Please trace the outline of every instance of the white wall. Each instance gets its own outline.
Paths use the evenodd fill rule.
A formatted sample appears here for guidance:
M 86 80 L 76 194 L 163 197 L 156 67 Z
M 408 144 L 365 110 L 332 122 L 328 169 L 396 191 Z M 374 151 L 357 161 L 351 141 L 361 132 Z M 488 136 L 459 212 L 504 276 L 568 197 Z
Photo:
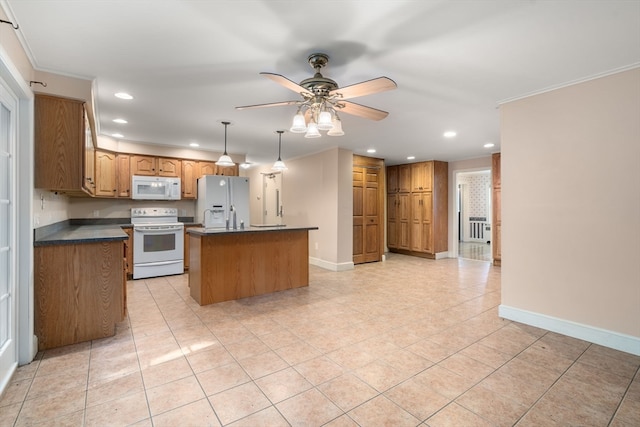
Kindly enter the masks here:
M 627 351 L 640 355 L 640 67 L 509 103 L 501 106 L 502 184 L 502 315 L 507 317 Z
M 352 151 L 334 148 L 326 151 L 297 159 L 285 160 L 288 170 L 283 173 L 282 195 L 283 211 L 283 223 L 287 225 L 310 226 L 318 226 L 319 230 L 309 232 L 309 255 L 313 264 L 336 271 L 353 268 L 352 253 L 352 217 L 353 213 L 352 198 Z M 252 217 L 261 218 L 262 202 L 256 197 L 261 194 L 262 172 L 270 172 L 270 164 L 263 167 L 251 168 L 249 173 L 252 193 L 251 212 Z

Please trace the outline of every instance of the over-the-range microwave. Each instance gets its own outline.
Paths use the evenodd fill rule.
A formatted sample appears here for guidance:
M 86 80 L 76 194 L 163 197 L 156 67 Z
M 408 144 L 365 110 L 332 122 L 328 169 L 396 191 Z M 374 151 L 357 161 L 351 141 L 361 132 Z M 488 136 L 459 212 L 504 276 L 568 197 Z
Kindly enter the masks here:
M 181 182 L 180 178 L 172 177 L 161 177 L 132 175 L 132 199 L 147 200 L 181 200 Z

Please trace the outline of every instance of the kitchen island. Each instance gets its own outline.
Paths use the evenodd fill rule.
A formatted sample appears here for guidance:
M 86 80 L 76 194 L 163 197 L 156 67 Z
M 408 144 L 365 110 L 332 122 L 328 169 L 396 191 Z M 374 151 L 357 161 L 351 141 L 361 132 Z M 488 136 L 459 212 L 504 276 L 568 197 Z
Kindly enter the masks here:
M 228 230 L 221 228 L 189 228 L 189 284 L 191 297 L 201 305 L 205 305 L 307 286 L 309 285 L 308 234 L 309 230 L 317 230 L 317 227 L 252 227 L 246 229 Z

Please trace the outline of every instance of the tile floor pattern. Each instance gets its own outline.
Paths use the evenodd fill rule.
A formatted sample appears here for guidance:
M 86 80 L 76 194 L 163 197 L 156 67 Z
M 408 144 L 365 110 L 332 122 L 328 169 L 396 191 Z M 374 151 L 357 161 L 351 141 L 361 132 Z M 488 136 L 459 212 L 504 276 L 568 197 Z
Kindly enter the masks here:
M 0 402 L 0 426 L 50 425 L 71 426 L 419 426 L 640 426 L 640 357 L 498 318 L 497 309 L 500 299 L 500 270 L 485 262 L 456 259 L 434 261 L 391 254 L 386 262 L 360 265 L 352 271 L 337 273 L 311 267 L 309 287 L 200 308 L 189 296 L 187 275 L 128 282 L 129 317 L 118 326 L 116 337 L 41 352 L 33 363 L 20 367 Z
M 458 242 L 458 256 L 462 258 L 479 260 L 488 261 L 492 261 L 491 245 L 486 243 L 478 242 Z

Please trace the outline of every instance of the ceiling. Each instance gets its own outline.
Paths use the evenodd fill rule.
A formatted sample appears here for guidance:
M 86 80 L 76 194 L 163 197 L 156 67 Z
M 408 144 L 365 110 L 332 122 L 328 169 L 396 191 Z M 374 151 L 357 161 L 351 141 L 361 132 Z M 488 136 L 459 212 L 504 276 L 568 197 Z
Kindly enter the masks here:
M 271 164 L 277 157 L 278 137 L 275 130 L 290 128 L 295 106 L 286 106 L 237 111 L 235 106 L 302 99 L 299 95 L 258 74 L 263 71 L 281 74 L 298 83 L 314 74 L 306 59 L 313 52 L 327 53 L 330 59 L 322 74 L 345 86 L 384 75 L 396 81 L 398 89 L 353 99 L 358 103 L 390 112 L 387 118 L 378 122 L 342 114 L 344 136 L 308 139 L 287 131 L 282 138 L 282 159 L 286 160 L 338 146 L 363 155 L 371 148 L 389 164 L 405 163 L 411 154 L 417 161 L 433 159 L 451 161 L 484 156 L 500 150 L 499 102 L 640 64 L 640 1 L 539 1 L 533 0 L 475 1 L 418 0 L 414 1 L 308 0 L 289 1 L 257 0 L 63 0 L 0 0 L 19 27 L 18 32 L 36 69 L 94 80 L 99 135 L 123 134 L 125 140 L 188 148 L 190 142 L 198 142 L 202 150 L 221 152 L 224 144 L 224 128 L 220 121 L 231 120 L 227 141 L 229 154 L 244 154 L 250 163 Z M 135 96 L 131 102 L 113 96 L 122 90 Z M 448 129 L 458 132 L 455 138 L 442 137 Z M 112 123 L 115 118 L 126 118 L 127 124 Z M 482 147 L 489 142 L 496 144 L 492 149 Z

